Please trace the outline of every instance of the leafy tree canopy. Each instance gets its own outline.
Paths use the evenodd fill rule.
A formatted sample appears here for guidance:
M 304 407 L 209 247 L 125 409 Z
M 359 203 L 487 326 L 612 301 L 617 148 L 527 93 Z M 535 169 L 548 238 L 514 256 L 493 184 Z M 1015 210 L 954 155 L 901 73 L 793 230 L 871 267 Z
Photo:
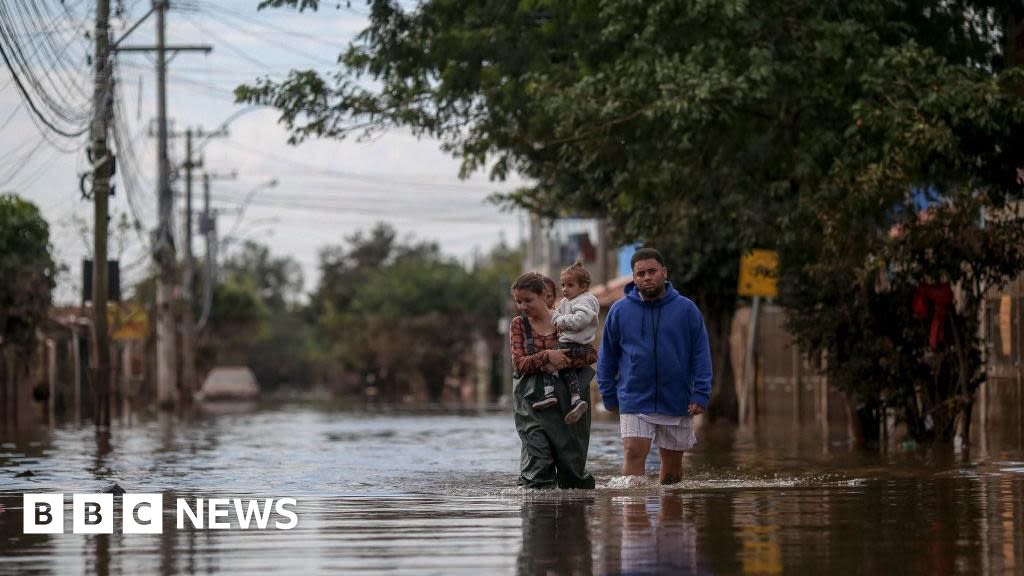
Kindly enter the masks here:
M 877 0 L 841 3 L 806 0 L 649 0 L 477 2 L 466 0 L 429 0 L 408 8 L 394 1 L 372 0 L 369 24 L 341 56 L 339 71 L 329 76 L 298 70 L 281 83 L 264 79 L 236 90 L 238 100 L 276 106 L 294 140 L 373 133 L 399 126 L 436 138 L 461 161 L 463 175 L 485 167 L 499 180 L 515 170 L 533 183 L 503 200 L 548 216 L 572 212 L 608 217 L 622 240 L 653 240 L 674 255 L 674 278 L 702 297 L 713 318 L 733 305 L 736 263 L 740 254 L 754 247 L 779 249 L 782 297 L 797 335 L 810 350 L 828 352 L 830 378 L 868 406 L 896 405 L 919 437 L 950 436 L 954 415 L 967 415 L 981 372 L 980 350 L 971 328 L 985 290 L 1020 272 L 1022 264 L 1013 246 L 1022 223 L 1008 207 L 1021 198 L 1020 150 L 1024 148 L 1024 105 L 1018 91 L 1024 76 L 1012 63 L 1014 28 L 1024 15 L 1019 1 Z M 966 287 L 950 322 L 958 343 L 930 353 L 915 329 L 898 329 L 911 287 L 941 279 Z M 259 6 L 317 9 L 315 0 L 264 0 Z M 928 196 L 932 217 L 921 218 L 920 195 Z M 895 280 L 876 287 L 879 272 Z M 927 414 L 909 406 L 912 396 Z M 875 348 L 880 336 L 892 344 Z M 969 238 L 969 248 L 951 248 Z
M 13 194 L 0 195 L 0 278 L 4 278 L 0 285 L 0 345 L 17 347 L 31 351 L 36 340 L 35 331 L 44 324 L 51 304 L 51 294 L 54 287 L 57 268 L 51 253 L 48 225 L 35 205 Z

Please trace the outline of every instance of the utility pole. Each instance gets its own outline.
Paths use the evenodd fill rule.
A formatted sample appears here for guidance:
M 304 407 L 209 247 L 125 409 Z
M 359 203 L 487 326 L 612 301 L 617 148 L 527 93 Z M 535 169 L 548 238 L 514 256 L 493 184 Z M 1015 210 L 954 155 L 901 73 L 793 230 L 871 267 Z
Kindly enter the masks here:
M 615 253 L 610 244 L 611 241 L 608 221 L 605 217 L 598 220 L 597 229 L 597 275 L 601 284 L 606 284 L 618 274 L 615 268 L 611 265 L 610 256 Z
M 112 114 L 113 89 L 112 54 L 118 49 L 118 45 L 146 19 L 153 10 L 129 28 L 117 41 L 111 42 L 109 24 L 110 0 L 97 0 L 95 18 L 95 70 L 90 155 L 92 174 L 92 188 L 91 193 L 94 204 L 94 236 L 92 278 L 92 347 L 90 361 L 92 371 L 94 420 L 97 426 L 109 426 L 111 414 L 111 386 L 109 334 L 107 318 L 108 292 L 108 233 L 110 181 L 114 173 L 115 159 L 107 141 Z
M 172 228 L 173 202 L 170 186 L 170 170 L 167 152 L 166 76 L 167 52 L 199 51 L 209 53 L 213 48 L 207 45 L 167 46 L 165 39 L 165 15 L 170 3 L 166 0 L 154 0 L 152 10 L 156 15 L 156 46 L 128 46 L 117 48 L 122 52 L 156 52 L 157 98 L 158 178 L 157 187 L 159 224 L 157 229 L 154 256 L 159 269 L 156 294 L 157 401 L 161 408 L 172 408 L 177 404 L 176 333 L 175 309 L 176 259 Z
M 92 280 L 93 343 L 92 352 L 94 416 L 96 426 L 109 426 L 111 386 L 109 336 L 107 322 L 107 307 L 108 285 L 107 271 L 108 197 L 114 159 L 107 146 L 107 136 L 110 119 L 112 92 L 112 79 L 110 62 L 109 21 L 110 0 L 97 0 L 95 20 L 95 76 L 92 131 L 91 160 L 93 164 L 94 240 Z
M 157 231 L 157 248 L 154 255 L 159 269 L 156 294 L 157 327 L 157 401 L 161 408 L 168 408 L 176 404 L 176 327 L 173 306 L 173 287 L 175 283 L 175 252 L 171 225 L 173 200 L 170 189 L 167 148 L 166 87 L 166 63 L 165 18 L 167 2 L 157 0 L 156 23 L 156 47 L 158 160 L 158 205 L 159 223 Z
M 193 129 L 186 129 L 186 158 L 184 164 L 186 175 L 186 202 L 184 218 L 183 241 L 182 313 L 182 390 L 185 403 L 190 403 L 195 390 L 195 344 L 193 300 L 192 222 L 192 171 L 197 165 L 193 160 Z
M 209 138 L 227 136 L 226 129 L 204 134 L 203 129 L 194 130 L 190 128 L 185 130 L 186 148 L 186 157 L 183 166 L 185 170 L 186 202 L 183 227 L 182 314 L 182 392 L 186 403 L 190 402 L 196 390 L 196 377 L 195 356 L 196 334 L 193 299 L 194 289 L 194 262 L 192 250 L 193 218 L 192 202 L 193 198 L 193 170 L 203 166 L 202 160 L 196 160 L 193 145 L 194 136 L 204 137 L 204 144 Z M 205 203 L 208 211 L 208 198 Z
M 210 214 L 210 183 L 211 175 L 207 172 L 203 173 L 203 215 L 201 221 L 201 231 L 204 235 L 206 247 L 206 272 L 204 276 L 203 305 L 201 316 L 199 321 L 198 330 L 203 330 L 207 324 L 212 306 L 213 287 L 215 282 L 215 261 L 216 251 L 215 247 L 216 235 L 216 218 Z
M 237 178 L 237 172 L 232 172 L 228 174 L 212 174 L 204 171 L 203 180 L 204 208 L 199 230 L 205 235 L 206 243 L 206 273 L 204 277 L 203 307 L 197 330 L 201 331 L 206 327 L 212 307 L 213 292 L 217 276 L 217 266 L 218 244 L 216 221 L 216 212 L 210 210 L 210 186 L 211 180 L 233 180 Z

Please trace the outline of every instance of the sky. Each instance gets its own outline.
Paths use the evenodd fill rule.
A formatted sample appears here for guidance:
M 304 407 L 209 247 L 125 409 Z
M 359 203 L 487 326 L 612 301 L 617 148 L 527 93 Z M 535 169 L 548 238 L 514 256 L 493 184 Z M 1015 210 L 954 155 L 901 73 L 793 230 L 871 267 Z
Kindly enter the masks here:
M 395 227 L 401 235 L 438 242 L 443 252 L 465 262 L 502 240 L 517 244 L 525 231 L 524 215 L 503 211 L 484 200 L 491 194 L 524 185 L 522 181 L 490 182 L 482 172 L 460 181 L 458 161 L 440 150 L 439 143 L 398 129 L 368 141 L 315 140 L 291 147 L 273 109 L 253 109 L 242 114 L 229 124 L 227 137 L 208 140 L 203 151 L 204 168 L 218 175 L 238 174 L 235 179 L 215 179 L 210 187 L 221 236 L 229 235 L 228 252 L 248 238 L 269 246 L 274 254 L 292 257 L 302 265 L 307 290 L 316 286 L 318 250 L 383 221 Z M 256 10 L 259 0 L 172 0 L 167 19 L 167 44 L 210 44 L 213 53 L 180 53 L 168 64 L 167 108 L 172 130 L 179 133 L 190 127 L 211 131 L 244 107 L 233 103 L 233 88 L 262 76 L 282 78 L 292 69 L 336 70 L 335 58 L 367 23 L 364 3 L 326 2 L 320 11 L 299 13 L 291 9 Z M 82 258 L 91 255 L 92 206 L 79 192 L 79 178 L 86 168 L 87 137 L 67 138 L 55 135 L 30 114 L 6 64 L 0 67 L 0 192 L 13 192 L 37 204 L 49 223 L 55 256 L 66 269 L 59 277 L 55 299 L 64 304 L 80 300 Z M 156 139 L 150 136 L 156 109 L 154 58 L 141 52 L 118 55 L 118 122 L 121 140 L 115 196 L 111 199 L 112 233 L 109 253 L 121 261 L 123 290 L 144 277 L 150 265 L 149 237 L 156 224 Z M 4 0 L 4 18 L 44 91 L 81 116 L 91 107 L 92 72 L 86 55 L 93 53 L 94 0 Z M 111 0 L 115 9 L 123 5 L 123 16 L 112 19 L 114 37 L 119 37 L 148 11 L 150 0 Z M 149 17 L 122 44 L 153 45 L 155 36 L 155 18 Z M 168 142 L 172 164 L 184 160 L 184 137 Z M 183 180 L 171 184 L 176 191 L 176 217 L 181 214 Z M 202 186 L 197 176 L 194 185 L 194 208 L 200 208 Z M 122 231 L 115 225 L 123 219 L 140 224 Z M 196 237 L 193 251 L 202 255 L 205 245 Z

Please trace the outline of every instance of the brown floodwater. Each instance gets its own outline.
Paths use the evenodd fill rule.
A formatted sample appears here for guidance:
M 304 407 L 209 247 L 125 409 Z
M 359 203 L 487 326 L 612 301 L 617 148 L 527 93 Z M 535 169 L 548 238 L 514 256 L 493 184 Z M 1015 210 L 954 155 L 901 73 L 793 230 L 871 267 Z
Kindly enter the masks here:
M 22 431 L 0 439 L 0 574 L 303 574 L 395 572 L 433 574 L 1024 574 L 1024 457 L 1019 433 L 1004 426 L 976 441 L 969 451 L 924 451 L 896 442 L 883 452 L 854 448 L 841 425 L 826 431 L 820 424 L 765 420 L 741 430 L 724 423 L 701 427 L 698 446 L 685 456 L 686 480 L 666 488 L 656 484 L 657 454 L 648 461 L 648 477 L 637 481 L 620 476 L 621 443 L 615 421 L 595 420 L 589 462 L 599 487 L 592 491 L 524 491 L 514 486 L 520 450 L 511 415 L 493 412 L 468 415 L 363 413 L 298 405 L 260 407 L 186 419 L 142 418 L 99 435 L 88 425 Z M 72 493 L 100 493 L 116 482 L 130 493 L 162 493 L 164 502 L 163 534 L 122 534 L 119 509 L 113 535 L 71 534 Z M 231 530 L 176 528 L 175 501 L 217 498 L 294 498 L 298 524 L 292 530 L 241 530 L 233 516 Z M 23 534 L 22 494 L 64 493 L 65 534 Z

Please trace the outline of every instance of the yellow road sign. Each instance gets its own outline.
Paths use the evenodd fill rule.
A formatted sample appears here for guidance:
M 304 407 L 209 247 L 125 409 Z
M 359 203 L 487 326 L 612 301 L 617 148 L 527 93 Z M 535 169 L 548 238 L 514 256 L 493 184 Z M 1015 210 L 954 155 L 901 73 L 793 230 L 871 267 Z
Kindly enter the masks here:
M 108 308 L 108 324 L 112 339 L 118 340 L 141 340 L 146 338 L 149 332 L 149 321 L 147 313 L 143 307 L 134 303 L 124 302 L 119 304 L 111 304 Z
M 740 296 L 756 296 L 773 298 L 777 297 L 777 284 L 778 256 L 777 252 L 769 250 L 753 250 L 741 258 L 740 274 L 738 291 Z

